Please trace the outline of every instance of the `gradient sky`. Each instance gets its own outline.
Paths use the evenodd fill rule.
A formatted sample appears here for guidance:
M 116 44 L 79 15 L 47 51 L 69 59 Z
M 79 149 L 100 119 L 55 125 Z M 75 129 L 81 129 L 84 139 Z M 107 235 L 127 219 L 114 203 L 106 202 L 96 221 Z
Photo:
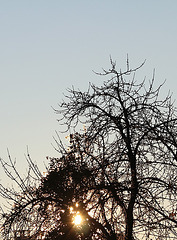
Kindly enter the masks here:
M 102 67 L 106 69 L 110 68 L 109 56 L 116 60 L 118 69 L 126 67 L 126 57 L 128 53 L 130 62 L 132 68 L 139 66 L 146 58 L 146 65 L 140 70 L 139 79 L 145 76 L 150 80 L 154 67 L 156 71 L 156 86 L 166 80 L 164 95 L 170 89 L 173 93 L 173 97 L 177 99 L 177 0 L 151 0 L 147 1 L 137 0 L 108 0 L 92 0 L 88 1 L 78 0 L 24 0 L 0 0 L 0 128 L 0 157 L 7 159 L 7 149 L 8 147 L 13 158 L 17 158 L 17 164 L 25 169 L 25 155 L 28 146 L 32 158 L 41 166 L 46 156 L 58 156 L 51 144 L 55 135 L 55 130 L 61 129 L 56 120 L 58 116 L 53 112 L 52 107 L 56 108 L 62 98 L 66 88 L 73 86 L 87 91 L 88 82 L 101 84 L 102 80 L 91 71 L 101 71 Z

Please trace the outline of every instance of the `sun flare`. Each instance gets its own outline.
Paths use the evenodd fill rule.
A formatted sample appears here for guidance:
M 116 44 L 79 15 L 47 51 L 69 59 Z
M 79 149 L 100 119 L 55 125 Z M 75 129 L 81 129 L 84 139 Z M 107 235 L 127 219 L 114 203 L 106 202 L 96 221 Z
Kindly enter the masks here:
M 77 226 L 81 224 L 82 222 L 82 218 L 80 214 L 78 213 L 77 213 L 74 218 L 74 221 L 73 221 L 76 226 L 77 224 Z

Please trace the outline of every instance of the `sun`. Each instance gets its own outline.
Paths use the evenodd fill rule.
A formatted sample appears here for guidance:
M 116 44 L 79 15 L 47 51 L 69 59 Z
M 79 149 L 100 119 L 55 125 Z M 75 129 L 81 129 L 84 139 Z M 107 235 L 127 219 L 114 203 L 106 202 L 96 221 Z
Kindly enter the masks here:
M 82 218 L 80 214 L 78 212 L 74 217 L 74 221 L 73 221 L 76 226 L 77 224 L 77 226 L 81 224 L 82 222 Z

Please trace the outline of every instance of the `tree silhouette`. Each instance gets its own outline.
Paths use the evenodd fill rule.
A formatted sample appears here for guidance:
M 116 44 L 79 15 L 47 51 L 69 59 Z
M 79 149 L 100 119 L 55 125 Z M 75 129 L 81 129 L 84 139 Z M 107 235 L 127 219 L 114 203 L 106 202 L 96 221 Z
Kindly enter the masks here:
M 29 229 L 31 238 L 39 239 L 42 235 L 46 239 L 107 239 L 114 240 L 123 239 L 127 240 L 138 239 L 177 239 L 177 220 L 176 216 L 177 202 L 177 124 L 176 109 L 169 95 L 161 100 L 159 95 L 162 85 L 154 90 L 154 76 L 147 87 L 146 81 L 137 82 L 134 75 L 142 66 L 130 70 L 128 60 L 126 72 L 116 71 L 116 65 L 111 59 L 111 69 L 103 71 L 100 75 L 108 78 L 100 88 L 90 83 L 88 91 L 84 92 L 74 89 L 70 89 L 66 98 L 61 104 L 59 109 L 55 110 L 61 117 L 58 122 L 67 127 L 66 131 L 69 132 L 69 149 L 65 149 L 61 141 L 57 139 L 58 149 L 60 153 L 60 158 L 49 158 L 49 165 L 45 178 L 38 174 L 38 184 L 32 187 L 29 183 L 22 179 L 20 180 L 21 191 L 17 192 L 13 189 L 8 189 L 1 186 L 1 195 L 15 203 L 7 214 L 2 215 L 4 239 L 12 235 L 12 230 Z M 83 220 L 82 225 L 74 226 L 73 217 L 78 211 Z M 12 179 L 19 182 L 20 178 L 12 178 L 11 171 L 6 168 L 6 164 L 1 160 L 5 170 Z M 34 164 L 28 156 L 30 168 L 36 173 Z M 83 124 L 86 130 L 80 130 Z M 15 168 L 14 163 L 10 161 Z

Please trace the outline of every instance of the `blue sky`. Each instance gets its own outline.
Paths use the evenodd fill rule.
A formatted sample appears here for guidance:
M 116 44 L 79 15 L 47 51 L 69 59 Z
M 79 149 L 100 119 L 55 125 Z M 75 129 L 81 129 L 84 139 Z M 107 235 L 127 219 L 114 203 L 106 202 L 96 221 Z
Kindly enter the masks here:
M 41 166 L 46 156 L 58 156 L 51 144 L 55 135 L 55 130 L 61 129 L 56 120 L 58 116 L 54 114 L 53 110 L 62 99 L 66 88 L 73 86 L 86 91 L 89 81 L 99 85 L 103 80 L 94 75 L 92 70 L 99 71 L 103 68 L 110 68 L 109 56 L 116 60 L 118 68 L 124 68 L 127 54 L 129 55 L 131 66 L 135 67 L 140 64 L 146 59 L 146 63 L 137 77 L 144 77 L 151 78 L 153 69 L 156 68 L 156 86 L 166 80 L 164 94 L 170 89 L 176 99 L 177 93 L 177 0 L 152 0 L 146 1 L 138 0 L 116 1 L 94 0 L 88 1 L 74 0 L 14 0 L 0 1 L 0 120 L 0 156 L 7 160 L 7 148 L 9 148 L 12 157 L 16 158 L 20 167 L 25 166 L 25 160 L 24 155 L 28 145 L 32 158 Z

